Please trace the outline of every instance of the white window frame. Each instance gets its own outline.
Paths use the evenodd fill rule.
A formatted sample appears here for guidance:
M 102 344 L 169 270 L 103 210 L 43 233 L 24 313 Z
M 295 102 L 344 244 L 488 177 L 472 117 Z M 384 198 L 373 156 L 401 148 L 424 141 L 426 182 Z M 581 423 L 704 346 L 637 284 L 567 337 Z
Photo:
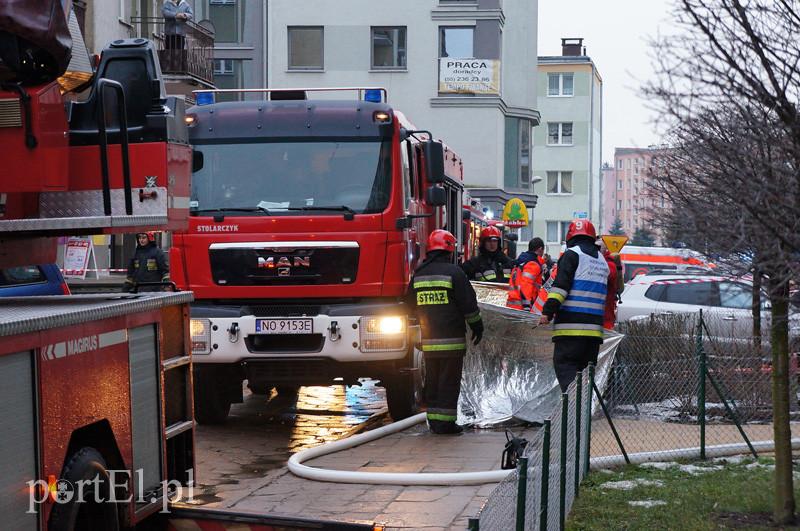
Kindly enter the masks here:
M 547 134 L 547 146 L 574 146 L 574 137 L 575 133 L 574 122 L 548 122 L 546 134 Z M 566 144 L 563 140 L 563 129 L 566 124 L 570 125 L 572 129 L 571 142 Z M 551 143 L 550 138 L 550 129 L 551 125 L 558 125 L 558 143 Z
M 551 196 L 570 196 L 574 194 L 574 172 L 567 170 L 562 171 L 547 171 L 546 174 L 547 182 L 545 183 L 546 187 L 546 195 Z M 573 191 L 567 192 L 562 192 L 562 183 L 564 174 L 570 174 L 571 188 Z M 550 174 L 557 174 L 557 192 L 550 192 Z
M 236 0 L 210 0 L 209 3 L 211 5 L 234 5 L 236 4 Z
M 565 240 L 566 234 L 571 220 L 547 220 L 545 223 L 545 234 L 546 244 L 556 244 L 561 245 Z M 551 223 L 557 223 L 557 241 L 550 240 L 549 235 L 549 227 Z
M 547 74 L 547 78 L 548 82 L 547 87 L 547 97 L 557 98 L 559 97 L 563 98 L 567 98 L 574 97 L 574 72 L 554 72 Z M 564 94 L 564 76 L 571 76 L 573 81 L 571 94 Z M 550 78 L 558 75 L 558 94 L 550 94 Z
M 214 64 L 213 71 L 214 75 L 234 75 L 234 59 L 221 59 L 214 59 Z M 216 66 L 218 60 L 221 67 L 219 70 Z

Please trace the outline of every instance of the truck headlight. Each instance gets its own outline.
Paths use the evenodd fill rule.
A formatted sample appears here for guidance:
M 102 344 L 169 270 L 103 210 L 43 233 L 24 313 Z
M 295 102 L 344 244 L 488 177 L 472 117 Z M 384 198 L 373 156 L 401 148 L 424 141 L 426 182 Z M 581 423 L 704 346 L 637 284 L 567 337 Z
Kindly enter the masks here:
M 407 320 L 405 316 L 371 316 L 360 318 L 360 350 L 363 352 L 370 352 L 400 350 L 405 348 L 407 343 Z
M 210 354 L 210 329 L 211 327 L 209 319 L 190 319 L 190 330 L 192 354 Z

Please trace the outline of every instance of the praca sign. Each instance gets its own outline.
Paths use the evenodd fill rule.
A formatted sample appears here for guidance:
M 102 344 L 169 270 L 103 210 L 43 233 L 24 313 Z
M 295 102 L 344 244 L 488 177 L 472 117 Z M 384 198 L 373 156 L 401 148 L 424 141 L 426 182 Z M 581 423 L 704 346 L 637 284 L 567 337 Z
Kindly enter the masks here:
M 502 219 L 506 226 L 510 228 L 516 228 L 525 227 L 529 225 L 528 209 L 527 208 L 522 200 L 518 198 L 511 198 L 506 204 L 502 213 Z

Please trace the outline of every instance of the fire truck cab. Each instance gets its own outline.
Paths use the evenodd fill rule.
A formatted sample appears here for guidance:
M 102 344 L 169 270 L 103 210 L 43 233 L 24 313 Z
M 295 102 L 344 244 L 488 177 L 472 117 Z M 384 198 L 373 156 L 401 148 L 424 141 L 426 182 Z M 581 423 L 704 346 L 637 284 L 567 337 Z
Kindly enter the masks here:
M 272 387 L 291 389 L 301 385 L 357 384 L 360 377 L 378 378 L 386 389 L 388 405 L 395 419 L 412 415 L 420 391 L 419 354 L 414 347 L 417 329 L 402 302 L 417 261 L 425 255 L 426 236 L 435 228 L 447 228 L 461 238 L 462 165 L 459 157 L 426 131 L 419 131 L 387 102 L 384 88 L 236 90 L 269 99 L 214 103 L 189 108 L 190 138 L 195 154 L 189 229 L 175 237 L 171 255 L 172 277 L 181 287 L 195 292 L 191 326 L 195 369 L 197 418 L 202 422 L 222 422 L 233 402 L 241 402 L 243 379 L 254 393 L 268 393 Z M 230 91 L 198 92 L 199 102 Z M 345 92 L 358 95 L 349 99 L 324 99 Z

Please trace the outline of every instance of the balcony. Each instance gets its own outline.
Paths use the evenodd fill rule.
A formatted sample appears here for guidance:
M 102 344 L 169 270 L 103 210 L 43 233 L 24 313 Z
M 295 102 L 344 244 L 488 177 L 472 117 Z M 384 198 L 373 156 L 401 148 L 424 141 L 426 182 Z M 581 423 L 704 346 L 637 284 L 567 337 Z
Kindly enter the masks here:
M 160 17 L 132 17 L 130 21 L 132 27 L 130 31 L 131 38 L 144 38 L 152 40 L 155 44 L 157 49 L 162 73 L 166 76 L 187 77 L 192 78 L 196 83 L 213 87 L 213 51 L 215 38 L 213 31 L 190 21 L 186 23 L 183 46 L 179 47 L 180 43 L 169 41 L 164 33 L 164 19 Z

